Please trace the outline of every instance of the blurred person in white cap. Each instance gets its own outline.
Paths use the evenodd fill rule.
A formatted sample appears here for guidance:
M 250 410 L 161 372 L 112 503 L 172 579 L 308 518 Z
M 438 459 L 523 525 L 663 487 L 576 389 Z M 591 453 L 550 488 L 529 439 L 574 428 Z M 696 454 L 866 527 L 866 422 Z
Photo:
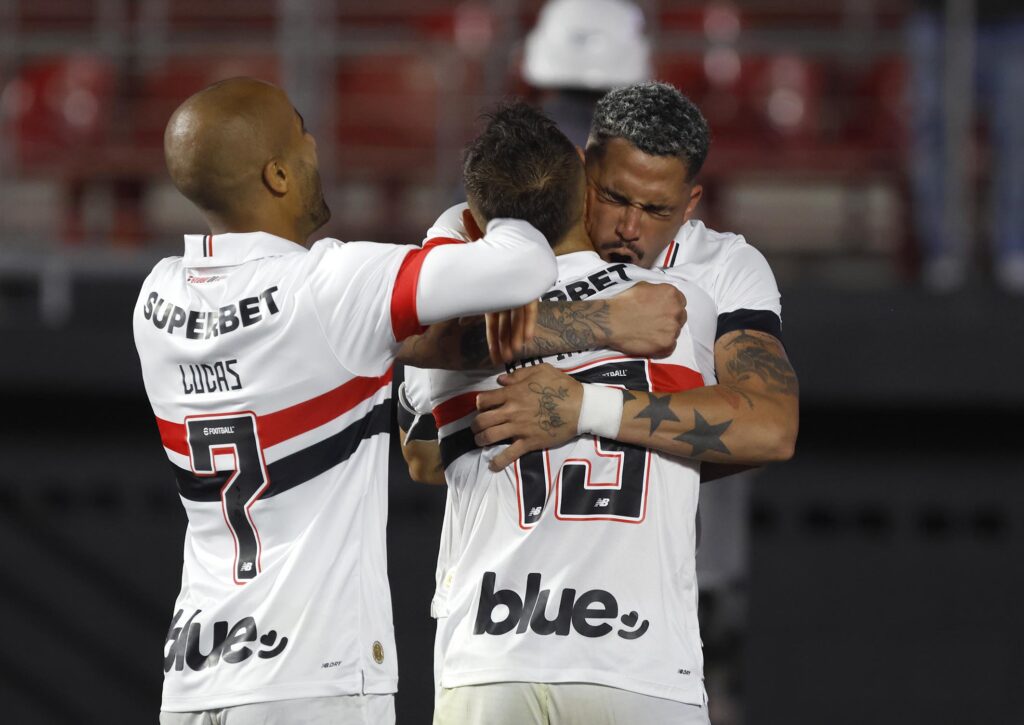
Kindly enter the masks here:
M 645 21 L 641 8 L 625 0 L 550 0 L 541 10 L 536 25 L 526 37 L 522 67 L 523 80 L 538 91 L 537 102 L 574 144 L 585 147 L 595 105 L 605 91 L 651 79 L 650 43 L 645 33 Z

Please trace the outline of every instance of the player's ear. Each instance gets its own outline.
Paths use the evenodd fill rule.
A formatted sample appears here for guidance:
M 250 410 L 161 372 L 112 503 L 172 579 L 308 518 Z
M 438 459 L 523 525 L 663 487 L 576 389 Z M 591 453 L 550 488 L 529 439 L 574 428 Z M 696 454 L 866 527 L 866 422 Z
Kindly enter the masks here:
M 287 193 L 288 189 L 288 174 L 287 170 L 281 161 L 277 159 L 272 159 L 263 167 L 262 176 L 263 183 L 276 195 L 283 195 Z
M 703 186 L 699 184 L 696 184 L 691 187 L 690 196 L 684 216 L 684 221 L 688 221 L 696 210 L 703 193 Z
M 482 238 L 484 235 L 471 211 L 468 208 L 463 210 L 462 215 L 463 224 L 467 235 L 470 241 L 476 241 Z

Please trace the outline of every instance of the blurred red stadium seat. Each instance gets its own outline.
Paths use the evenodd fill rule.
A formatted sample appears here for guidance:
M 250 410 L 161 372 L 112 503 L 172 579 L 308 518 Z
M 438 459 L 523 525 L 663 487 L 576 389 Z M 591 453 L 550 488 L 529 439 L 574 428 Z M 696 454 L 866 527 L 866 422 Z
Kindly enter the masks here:
M 369 56 L 346 58 L 339 61 L 336 76 L 336 107 L 332 113 L 337 149 L 343 170 L 381 171 L 386 175 L 400 170 L 413 174 L 430 164 L 434 156 L 437 136 L 439 102 L 438 71 L 431 59 L 416 54 L 393 54 L 385 56 Z
M 163 132 L 168 119 L 173 111 L 189 96 L 217 81 L 239 76 L 251 76 L 274 83 L 280 83 L 280 73 L 277 57 L 273 55 L 259 56 L 193 56 L 168 58 L 159 66 L 145 74 L 139 81 L 137 94 L 130 100 L 132 111 L 134 141 L 141 147 L 162 149 Z
M 3 89 L 0 101 L 9 137 L 13 141 L 16 162 L 23 171 L 30 173 L 40 169 L 68 163 L 76 150 L 101 144 L 107 136 L 111 117 L 112 100 L 115 90 L 115 69 L 110 62 L 95 56 L 71 56 L 41 60 L 22 66 Z
M 907 105 L 907 69 L 905 59 L 899 56 L 878 59 L 855 76 L 847 92 L 852 100 L 852 107 L 843 130 L 844 138 L 851 142 L 882 149 L 902 151 L 906 147 L 909 131 L 909 109 Z

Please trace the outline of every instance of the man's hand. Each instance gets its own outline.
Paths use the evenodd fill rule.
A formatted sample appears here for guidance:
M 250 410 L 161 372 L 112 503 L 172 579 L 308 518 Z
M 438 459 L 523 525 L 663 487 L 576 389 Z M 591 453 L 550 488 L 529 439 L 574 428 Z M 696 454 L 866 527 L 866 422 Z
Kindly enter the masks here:
M 609 300 L 609 340 L 606 346 L 630 356 L 658 358 L 670 355 L 674 349 L 681 330 L 686 321 L 686 298 L 674 285 L 640 282 L 628 290 Z
M 534 301 L 522 307 L 507 311 L 487 314 L 485 317 L 488 349 L 491 360 L 498 368 L 502 367 L 507 363 L 526 357 L 526 343 L 535 337 L 538 312 L 538 302 Z
M 519 369 L 513 373 L 499 376 L 498 381 L 503 387 L 496 390 L 480 393 L 477 398 L 478 415 L 472 426 L 477 446 L 488 446 L 507 439 L 512 439 L 511 445 L 490 462 L 491 471 L 499 471 L 526 453 L 546 448 L 555 448 L 575 437 L 582 399 L 582 385 L 568 375 L 546 364 Z

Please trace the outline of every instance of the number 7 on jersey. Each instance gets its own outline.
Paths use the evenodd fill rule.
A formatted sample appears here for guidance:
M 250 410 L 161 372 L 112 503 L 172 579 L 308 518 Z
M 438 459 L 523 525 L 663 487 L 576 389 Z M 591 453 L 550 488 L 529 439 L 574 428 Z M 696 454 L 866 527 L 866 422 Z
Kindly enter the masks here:
M 199 477 L 211 477 L 225 471 L 231 471 L 220 491 L 220 499 L 225 522 L 233 538 L 235 552 L 232 575 L 236 584 L 243 584 L 254 578 L 261 569 L 261 545 L 259 533 L 251 515 L 251 508 L 269 484 L 269 478 L 259 441 L 255 413 L 239 413 L 192 416 L 185 419 L 191 471 Z

